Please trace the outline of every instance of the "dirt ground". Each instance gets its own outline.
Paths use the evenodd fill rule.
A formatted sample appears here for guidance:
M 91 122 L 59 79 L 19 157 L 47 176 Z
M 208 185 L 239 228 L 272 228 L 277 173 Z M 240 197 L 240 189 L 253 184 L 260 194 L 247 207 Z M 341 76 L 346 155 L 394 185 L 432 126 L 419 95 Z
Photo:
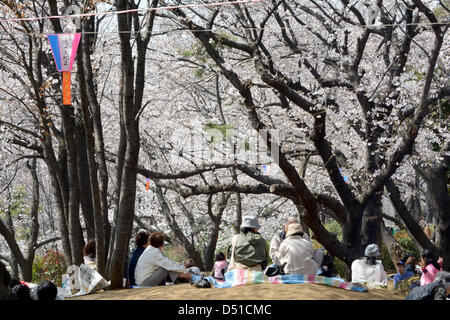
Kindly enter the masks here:
M 87 295 L 68 299 L 69 300 L 403 300 L 404 296 L 396 295 L 392 290 L 386 289 L 375 289 L 361 293 L 332 287 L 324 285 L 312 284 L 261 284 L 251 285 L 221 289 L 217 288 L 196 288 L 188 284 L 177 284 L 177 285 L 154 287 L 150 288 L 128 289 L 112 290 L 102 291 Z

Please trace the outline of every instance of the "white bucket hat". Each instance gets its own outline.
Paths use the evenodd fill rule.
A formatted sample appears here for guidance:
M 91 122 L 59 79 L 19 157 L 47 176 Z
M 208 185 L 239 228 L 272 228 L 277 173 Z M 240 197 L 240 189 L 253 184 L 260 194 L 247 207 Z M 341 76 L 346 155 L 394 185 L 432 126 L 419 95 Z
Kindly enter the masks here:
M 258 221 L 258 218 L 254 216 L 244 216 L 240 227 L 241 229 L 246 228 L 254 228 L 258 229 L 262 227 L 261 226 Z
M 365 252 L 365 254 L 364 255 L 368 257 L 378 257 L 380 254 L 378 246 L 375 244 L 370 244 L 366 247 Z

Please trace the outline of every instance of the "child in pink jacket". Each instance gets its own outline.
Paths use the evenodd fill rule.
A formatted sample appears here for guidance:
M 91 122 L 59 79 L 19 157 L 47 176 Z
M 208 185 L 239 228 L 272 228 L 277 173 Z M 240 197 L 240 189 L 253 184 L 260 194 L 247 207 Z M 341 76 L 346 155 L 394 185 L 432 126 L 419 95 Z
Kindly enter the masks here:
M 422 274 L 420 280 L 420 286 L 421 286 L 434 282 L 436 275 L 439 271 L 442 271 L 442 262 L 440 258 L 438 262 L 437 262 L 431 252 L 427 250 L 424 250 L 421 255 L 422 259 L 420 263 L 420 264 L 422 268 Z
M 216 261 L 214 265 L 214 277 L 219 280 L 224 280 L 224 275 L 226 271 L 228 266 L 226 261 L 225 256 L 223 252 L 218 252 L 216 255 Z

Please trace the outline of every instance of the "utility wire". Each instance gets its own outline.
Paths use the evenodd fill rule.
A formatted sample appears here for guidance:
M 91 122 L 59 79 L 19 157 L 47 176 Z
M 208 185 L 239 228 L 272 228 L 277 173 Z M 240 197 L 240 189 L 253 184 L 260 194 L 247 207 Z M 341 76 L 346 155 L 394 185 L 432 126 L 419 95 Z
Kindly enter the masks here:
M 193 30 L 188 28 L 178 28 L 171 30 L 162 30 L 155 32 L 156 36 L 158 33 L 162 34 L 180 32 L 204 32 L 225 31 L 229 31 L 229 28 L 200 29 Z M 421 23 L 397 24 L 385 24 L 363 25 L 356 25 L 354 26 L 367 27 L 387 27 L 391 26 L 393 27 L 413 25 L 419 25 L 424 27 L 428 26 L 437 25 L 450 25 L 450 21 L 444 21 L 446 22 L 430 23 L 423 24 Z M 120 31 L 116 30 L 114 31 L 96 31 L 78 32 L 82 35 L 107 34 L 135 34 L 139 32 L 131 30 L 129 31 Z M 238 29 L 243 31 L 248 30 L 260 31 L 265 30 L 273 31 L 282 30 L 290 30 L 285 27 L 280 27 L 276 28 L 268 27 L 262 28 L 244 27 Z M 55 34 L 51 32 L 47 33 L 31 32 L 23 32 L 19 30 L 14 30 L 14 34 L 28 35 L 33 36 L 46 36 L 50 34 Z M 10 35 L 10 33 L 4 31 L 0 31 L 0 35 Z
M 247 4 L 259 2 L 262 2 L 262 0 L 240 0 L 236 1 L 231 1 L 214 3 L 204 4 L 194 4 L 173 6 L 169 6 L 140 9 L 132 9 L 119 11 L 115 11 L 101 12 L 69 15 L 50 16 L 44 17 L 32 17 L 28 18 L 24 17 L 20 18 L 14 18 L 4 19 L 0 20 L 0 23 L 7 22 L 32 21 L 40 20 L 59 19 L 69 19 L 86 17 L 115 15 L 132 13 L 141 12 L 145 12 L 161 10 L 169 10 L 185 8 L 208 7 L 212 7 L 228 5 L 237 4 Z

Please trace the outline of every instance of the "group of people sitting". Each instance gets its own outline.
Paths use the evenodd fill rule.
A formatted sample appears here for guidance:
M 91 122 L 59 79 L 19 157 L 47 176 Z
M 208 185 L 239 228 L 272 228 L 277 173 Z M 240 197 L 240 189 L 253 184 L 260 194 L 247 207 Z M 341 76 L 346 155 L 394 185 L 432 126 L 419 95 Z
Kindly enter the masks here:
M 337 277 L 337 271 L 333 263 L 334 257 L 320 249 L 314 250 L 310 237 L 303 230 L 301 225 L 295 217 L 289 217 L 285 222 L 283 228 L 274 235 L 268 248 L 266 241 L 259 232 L 261 226 L 257 218 L 253 216 L 244 216 L 240 228 L 240 232 L 232 237 L 231 244 L 227 251 L 227 256 L 222 252 L 217 252 L 212 276 L 219 280 L 225 280 L 226 271 L 236 269 L 247 269 L 259 271 L 264 271 L 266 275 L 271 276 L 279 274 L 314 274 L 330 277 Z M 151 234 L 146 231 L 139 231 L 135 239 L 135 247 L 125 268 L 125 276 L 130 287 L 148 287 L 176 283 L 190 282 L 197 285 L 202 281 L 208 287 L 207 282 L 193 260 L 188 258 L 183 264 L 177 263 L 164 255 L 163 251 L 165 240 L 164 234 L 157 232 Z M 421 253 L 421 259 L 417 266 L 414 257 L 410 255 L 397 262 L 396 266 L 398 273 L 393 276 L 394 288 L 416 274 L 420 273 L 420 284 L 413 288 L 409 296 L 415 298 L 427 296 L 445 297 L 450 294 L 450 273 L 442 271 L 443 259 L 436 260 L 430 251 L 426 250 Z M 351 266 L 352 278 L 352 283 L 359 283 L 374 287 L 387 286 L 388 278 L 381 261 L 376 259 L 381 255 L 377 244 L 369 244 L 365 249 L 364 256 L 360 259 L 354 260 Z M 84 249 L 84 263 L 95 270 L 95 240 L 89 240 Z M 19 296 L 28 296 L 28 291 L 24 284 L 19 283 L 10 288 Z M 38 285 L 37 292 L 48 290 L 53 283 L 49 282 Z M 56 296 L 56 285 L 52 293 L 45 296 Z M 269 266 L 269 256 L 273 263 Z
M 240 233 L 233 236 L 228 252 L 228 263 L 224 252 L 217 252 L 214 266 L 213 275 L 216 279 L 223 281 L 225 272 L 229 270 L 242 268 L 260 271 L 268 270 L 269 255 L 275 265 L 280 267 L 284 273 L 317 274 L 324 256 L 323 250 L 314 250 L 308 235 L 304 233 L 301 226 L 295 218 L 288 218 L 283 229 L 274 236 L 270 245 L 270 250 L 267 246 L 266 241 L 258 231 L 261 227 L 257 218 L 253 216 L 244 216 L 240 228 Z M 165 239 L 164 234 L 156 232 L 151 234 L 145 231 L 139 231 L 135 239 L 135 247 L 131 254 L 128 266 L 128 282 L 131 287 L 140 286 L 154 286 L 163 285 L 167 282 L 177 283 L 182 282 L 194 282 L 195 276 L 201 276 L 201 272 L 194 264 L 193 260 L 189 259 L 182 265 L 164 256 L 163 251 Z
M 431 251 L 424 249 L 421 253 L 421 259 L 417 266 L 414 256 L 409 254 L 396 263 L 397 273 L 393 276 L 394 288 L 396 289 L 406 282 L 410 278 L 420 274 L 420 280 L 407 285 L 406 291 L 407 295 L 406 300 L 425 300 L 429 299 L 438 300 L 445 300 L 450 294 L 450 273 L 443 271 L 443 258 L 436 259 Z M 376 259 L 380 254 L 377 244 L 371 244 L 366 247 L 363 259 L 354 260 L 351 267 L 352 273 L 352 282 L 359 283 L 369 284 L 369 286 L 387 285 L 388 278 L 385 272 L 381 261 Z

